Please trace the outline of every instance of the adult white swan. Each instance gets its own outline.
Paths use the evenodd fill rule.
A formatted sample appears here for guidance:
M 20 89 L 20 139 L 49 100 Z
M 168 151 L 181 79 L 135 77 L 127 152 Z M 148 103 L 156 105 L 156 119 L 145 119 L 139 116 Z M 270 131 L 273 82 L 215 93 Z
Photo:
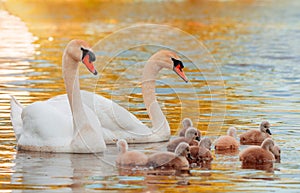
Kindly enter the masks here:
M 87 43 L 81 40 L 72 40 L 66 47 L 64 52 L 62 61 L 63 75 L 66 87 L 67 95 L 61 95 L 42 102 L 36 102 L 24 108 L 13 96 L 11 100 L 11 118 L 19 149 L 35 151 L 58 152 L 86 153 L 97 152 L 102 152 L 106 147 L 103 136 L 103 129 L 94 112 L 88 107 L 82 103 L 79 86 L 78 69 L 80 60 L 85 64 L 89 71 L 96 75 L 97 73 L 92 62 L 95 60 L 95 55 L 91 52 Z
M 63 59 L 63 70 L 67 91 L 67 95 L 61 95 L 43 102 L 37 102 L 23 109 L 23 108 L 13 97 L 11 101 L 11 118 L 20 149 L 43 151 L 55 151 L 78 152 L 72 146 L 76 141 L 80 141 L 82 146 L 86 147 L 95 146 L 102 144 L 104 149 L 103 141 L 91 140 L 99 135 L 98 140 L 103 136 L 105 143 L 115 143 L 115 139 L 125 138 L 129 143 L 141 143 L 165 141 L 169 139 L 170 135 L 170 130 L 169 125 L 158 104 L 155 94 L 155 79 L 158 72 L 163 68 L 172 69 L 182 78 L 187 82 L 187 79 L 182 70 L 184 66 L 175 53 L 167 50 L 162 50 L 153 55 L 147 62 L 143 70 L 142 89 L 144 101 L 153 126 L 149 128 L 140 121 L 132 114 L 122 107 L 110 100 L 90 92 L 84 91 L 79 91 L 78 70 L 78 59 L 75 65 L 69 64 L 72 58 L 83 56 L 82 61 L 92 73 L 96 72 L 92 64 L 88 62 L 89 58 L 94 59 L 95 57 L 87 47 L 81 46 L 87 44 L 77 40 L 67 46 Z M 85 129 L 80 129 L 82 126 L 95 124 L 99 126 L 94 126 L 90 135 L 85 133 Z M 61 115 L 52 115 L 48 114 L 48 108 L 59 109 Z M 73 45 L 78 45 L 78 41 L 83 45 L 76 47 Z M 60 117 L 64 117 L 57 122 L 56 120 Z M 74 86 L 71 82 L 75 80 Z M 83 98 L 83 105 L 80 99 Z M 56 125 L 51 124 L 56 121 Z M 93 132 L 98 135 L 93 136 Z M 67 101 L 67 100 L 69 100 L 70 108 Z M 74 52 L 80 50 L 80 53 Z M 84 143 L 87 139 L 88 143 Z M 58 148 L 58 145 L 63 146 Z
M 81 93 L 84 99 L 84 103 L 94 110 L 103 127 L 105 128 L 104 137 L 106 143 L 115 143 L 115 140 L 123 138 L 129 143 L 161 142 L 169 140 L 170 136 L 170 128 L 168 122 L 161 109 L 156 99 L 155 90 L 155 83 L 156 77 L 160 70 L 164 68 L 175 71 L 186 83 L 188 81 L 183 71 L 184 67 L 178 56 L 174 52 L 167 50 L 160 50 L 149 58 L 144 67 L 142 75 L 142 93 L 144 102 L 152 124 L 152 128 L 148 127 L 139 120 L 131 113 L 122 107 L 107 98 L 89 92 L 83 91 Z

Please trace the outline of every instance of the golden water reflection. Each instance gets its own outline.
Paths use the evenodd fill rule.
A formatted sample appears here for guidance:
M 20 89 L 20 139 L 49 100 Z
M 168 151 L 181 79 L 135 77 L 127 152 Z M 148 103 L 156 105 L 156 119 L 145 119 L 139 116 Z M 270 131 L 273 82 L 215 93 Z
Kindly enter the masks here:
M 0 109 L 0 170 L 0 191 L 46 190 L 60 192 L 109 191 L 120 192 L 163 191 L 167 192 L 202 191 L 220 192 L 247 191 L 257 192 L 268 191 L 297 190 L 300 170 L 299 159 L 299 98 L 298 83 L 300 82 L 298 65 L 299 60 L 296 34 L 299 24 L 297 16 L 299 5 L 293 1 L 274 3 L 267 1 L 260 2 L 251 0 L 233 1 L 137 1 L 45 1 L 38 4 L 33 0 L 9 0 L 0 2 L 0 35 L 2 43 L 0 47 L 0 86 L 1 90 Z M 217 69 L 210 68 L 209 61 L 203 61 L 203 67 L 200 71 L 194 68 L 188 58 L 183 58 L 186 65 L 185 70 L 192 84 L 184 84 L 173 74 L 163 72 L 159 78 L 167 81 L 158 85 L 158 99 L 172 129 L 172 134 L 176 134 L 180 124 L 181 115 L 190 117 L 206 136 L 215 139 L 220 135 L 225 133 L 229 126 L 237 126 L 240 133 L 249 128 L 255 128 L 262 119 L 270 120 L 274 129 L 274 137 L 284 153 L 281 158 L 281 163 L 274 163 L 273 168 L 280 168 L 268 173 L 263 170 L 243 169 L 237 155 L 217 154 L 213 151 L 214 159 L 208 168 L 191 168 L 191 176 L 145 175 L 135 173 L 131 175 L 121 175 L 113 165 L 117 150 L 112 146 L 102 155 L 45 154 L 41 153 L 17 152 L 15 148 L 16 143 L 9 117 L 9 101 L 8 94 L 14 95 L 25 105 L 40 100 L 44 100 L 65 92 L 61 75 L 61 61 L 62 51 L 67 42 L 73 38 L 86 39 L 92 46 L 101 39 L 124 27 L 141 23 L 165 24 L 177 27 L 193 35 L 198 40 L 202 41 L 213 56 L 221 71 L 227 98 L 221 101 L 222 89 L 216 77 Z M 145 122 L 149 120 L 142 102 L 139 79 L 139 68 L 124 77 L 124 73 L 131 65 L 144 60 L 157 48 L 149 46 L 144 46 L 120 54 L 106 66 L 96 88 L 97 93 L 113 99 L 128 109 Z M 131 145 L 130 148 L 148 152 L 158 150 L 164 150 L 164 144 L 152 144 L 150 145 Z M 93 90 L 94 79 L 84 75 L 81 81 L 83 90 Z M 194 53 L 193 46 L 184 42 L 179 42 L 173 37 L 177 46 L 186 49 L 187 53 L 201 57 L 200 53 Z M 224 119 L 224 124 L 219 126 L 220 122 L 211 122 L 213 109 L 216 113 L 213 118 L 217 120 Z M 219 128 L 215 130 L 208 130 L 208 124 L 216 124 Z M 116 81 L 131 83 L 119 86 Z M 99 55 L 109 56 L 110 53 L 100 53 Z M 195 89 L 195 94 L 191 95 L 191 89 Z M 227 113 L 222 113 L 225 108 Z M 132 92 L 127 91 L 134 88 Z

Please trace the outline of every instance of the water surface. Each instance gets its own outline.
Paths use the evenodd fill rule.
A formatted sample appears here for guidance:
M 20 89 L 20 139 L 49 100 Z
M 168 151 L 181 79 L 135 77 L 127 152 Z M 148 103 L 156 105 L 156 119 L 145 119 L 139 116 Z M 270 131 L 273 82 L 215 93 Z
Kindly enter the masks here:
M 148 192 L 180 192 L 184 191 L 205 192 L 298 192 L 300 188 L 299 182 L 300 164 L 300 136 L 299 124 L 300 94 L 299 90 L 300 76 L 299 64 L 300 38 L 300 5 L 298 1 L 245 1 L 130 1 L 114 2 L 48 1 L 41 3 L 26 0 L 0 2 L 0 35 L 1 39 L 0 52 L 0 136 L 0 192 L 76 192 Z M 206 61 L 199 55 L 193 53 L 193 46 L 175 36 L 170 37 L 178 48 L 184 48 L 186 54 L 195 54 L 204 68 L 198 69 L 183 55 L 186 66 L 185 71 L 190 80 L 190 84 L 185 84 L 172 73 L 164 71 L 159 77 L 157 93 L 158 99 L 169 122 L 174 136 L 180 127 L 180 120 L 186 116 L 192 118 L 196 126 L 207 136 L 213 139 L 226 132 L 228 126 L 236 126 L 241 133 L 250 128 L 257 128 L 261 120 L 270 120 L 273 137 L 282 150 L 281 163 L 274 164 L 274 171 L 242 169 L 237 155 L 215 155 L 210 169 L 193 168 L 190 176 L 157 175 L 135 172 L 123 174 L 113 166 L 117 150 L 115 146 L 109 146 L 106 152 L 97 155 L 57 154 L 17 152 L 15 148 L 16 142 L 9 117 L 10 110 L 8 94 L 13 95 L 25 106 L 35 101 L 44 100 L 65 92 L 61 75 L 61 61 L 62 51 L 68 41 L 74 38 L 84 39 L 94 45 L 101 39 L 122 28 L 141 23 L 163 24 L 179 28 L 190 34 L 203 43 L 214 58 L 219 69 L 213 69 L 209 64 L 215 61 Z M 145 122 L 149 122 L 142 102 L 139 78 L 143 62 L 159 47 L 146 45 L 128 50 L 119 54 L 103 69 L 101 79 L 97 80 L 86 74 L 81 79 L 82 89 L 94 91 L 114 100 L 128 109 Z M 164 150 L 165 142 L 160 144 L 130 145 L 130 149 L 138 149 L 147 153 L 157 150 Z M 105 56 L 110 54 L 97 49 L 99 55 Z M 219 70 L 222 75 L 223 85 L 219 85 Z M 227 93 L 224 99 L 223 92 Z

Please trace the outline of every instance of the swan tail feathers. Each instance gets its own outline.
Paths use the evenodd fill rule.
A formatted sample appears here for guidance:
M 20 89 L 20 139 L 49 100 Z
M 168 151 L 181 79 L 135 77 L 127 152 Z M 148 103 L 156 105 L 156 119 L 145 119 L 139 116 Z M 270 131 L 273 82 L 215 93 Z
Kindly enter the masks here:
M 11 96 L 10 105 L 11 105 L 11 109 L 10 116 L 12 124 L 17 141 L 19 140 L 21 133 L 22 135 L 23 128 L 23 124 L 21 115 L 24 107 L 18 102 L 14 96 Z

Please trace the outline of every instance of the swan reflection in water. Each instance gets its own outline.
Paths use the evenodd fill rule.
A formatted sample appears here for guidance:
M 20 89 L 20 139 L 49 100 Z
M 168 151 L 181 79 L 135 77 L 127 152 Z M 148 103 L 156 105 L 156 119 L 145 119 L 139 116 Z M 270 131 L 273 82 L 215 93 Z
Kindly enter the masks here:
M 17 151 L 15 161 L 14 172 L 11 178 L 11 184 L 20 185 L 26 189 L 26 187 L 46 190 L 48 189 L 52 191 L 56 190 L 59 192 L 73 192 L 74 190 L 84 192 L 86 184 L 90 184 L 94 177 L 117 175 L 117 173 L 114 167 L 106 163 L 100 158 L 101 154 L 78 154 L 56 153 L 57 154 L 42 152 Z
M 12 192 L 21 192 L 25 189 L 33 190 L 31 189 L 53 192 L 84 192 L 87 190 L 102 190 L 126 188 L 127 186 L 130 190 L 133 187 L 151 191 L 159 188 L 160 184 L 188 184 L 187 176 L 190 176 L 185 171 L 183 172 L 175 170 L 146 170 L 124 169 L 115 167 L 115 161 L 117 156 L 115 147 L 108 146 L 108 150 L 103 153 L 93 154 L 79 154 L 57 153 L 18 151 L 14 160 L 15 166 L 11 169 L 15 170 L 12 175 L 10 184 L 14 187 L 16 187 Z M 22 187 L 21 191 L 18 187 Z

